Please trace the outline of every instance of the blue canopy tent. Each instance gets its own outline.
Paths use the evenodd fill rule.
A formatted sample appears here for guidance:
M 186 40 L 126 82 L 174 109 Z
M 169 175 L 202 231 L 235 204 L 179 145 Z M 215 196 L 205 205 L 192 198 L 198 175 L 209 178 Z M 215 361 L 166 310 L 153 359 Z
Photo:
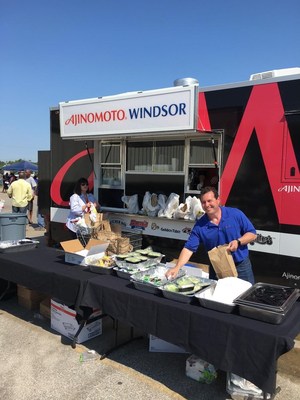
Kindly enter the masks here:
M 38 171 L 38 166 L 35 164 L 29 161 L 22 160 L 22 161 L 16 163 L 8 164 L 5 165 L 1 167 L 2 170 L 19 171 L 31 170 L 35 172 Z

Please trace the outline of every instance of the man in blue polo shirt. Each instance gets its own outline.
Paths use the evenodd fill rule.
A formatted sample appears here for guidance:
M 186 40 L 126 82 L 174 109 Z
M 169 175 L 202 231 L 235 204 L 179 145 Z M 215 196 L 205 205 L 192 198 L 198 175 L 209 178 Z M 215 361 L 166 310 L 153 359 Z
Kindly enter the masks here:
M 201 191 L 200 200 L 205 213 L 195 224 L 189 238 L 186 243 L 179 256 L 176 266 L 167 272 L 167 277 L 176 277 L 180 268 L 188 262 L 193 253 L 197 251 L 198 247 L 202 243 L 207 251 L 219 245 L 228 244 L 227 250 L 231 252 L 236 266 L 239 278 L 248 281 L 253 284 L 254 278 L 247 245 L 256 239 L 256 230 L 252 224 L 242 211 L 236 208 L 220 206 L 220 199 L 217 190 L 213 187 L 206 187 Z M 209 275 L 211 279 L 216 279 L 215 272 L 211 266 Z

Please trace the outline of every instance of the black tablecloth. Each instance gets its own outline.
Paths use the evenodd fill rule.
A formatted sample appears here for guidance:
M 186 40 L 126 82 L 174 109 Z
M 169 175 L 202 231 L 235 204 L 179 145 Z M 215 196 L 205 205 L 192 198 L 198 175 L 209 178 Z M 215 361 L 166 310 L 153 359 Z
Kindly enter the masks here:
M 228 314 L 203 308 L 196 303 L 192 304 L 185 304 L 166 299 L 162 297 L 137 290 L 129 281 L 113 276 L 97 277 L 88 281 L 81 303 L 86 306 L 101 307 L 104 312 L 131 325 L 182 347 L 209 362 L 219 369 L 232 372 L 249 380 L 268 393 L 274 393 L 276 381 L 276 366 L 278 357 L 291 349 L 294 344 L 294 339 L 300 331 L 300 303 L 296 303 L 293 308 L 280 325 L 275 325 L 250 319 L 233 314 Z
M 300 302 L 296 303 L 281 325 L 273 325 L 232 314 L 227 314 L 203 308 L 196 304 L 185 304 L 136 290 L 129 281 L 110 275 L 100 275 L 87 271 L 85 267 L 64 263 L 64 251 L 49 248 L 42 243 L 37 248 L 25 252 L 5 254 L 0 252 L 0 278 L 23 285 L 58 299 L 68 305 L 74 305 L 78 313 L 87 308 L 100 308 L 107 314 L 140 329 L 180 346 L 213 364 L 219 369 L 235 373 L 249 380 L 265 391 L 271 393 L 275 392 L 276 366 L 278 357 L 291 349 L 294 344 L 294 339 L 300 331 Z
M 87 270 L 83 266 L 67 264 L 64 261 L 64 251 L 48 247 L 42 242 L 37 246 L 39 247 L 27 251 L 12 253 L 0 253 L 0 278 L 19 284 L 48 295 L 58 299 L 68 305 L 73 305 L 78 309 L 78 303 L 82 296 L 88 279 L 94 278 L 95 274 Z

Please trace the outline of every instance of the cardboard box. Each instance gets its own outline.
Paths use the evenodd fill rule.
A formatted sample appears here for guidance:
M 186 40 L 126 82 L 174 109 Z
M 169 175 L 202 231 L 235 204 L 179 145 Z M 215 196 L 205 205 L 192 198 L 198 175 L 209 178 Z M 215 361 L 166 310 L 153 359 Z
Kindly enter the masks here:
M 51 319 L 51 299 L 52 298 L 48 297 L 41 302 L 40 303 L 40 314 L 46 318 L 49 319 Z
M 90 239 L 85 249 L 77 238 L 73 240 L 65 241 L 60 243 L 65 252 L 65 262 L 73 264 L 86 266 L 85 257 L 93 255 L 99 255 L 99 258 L 103 256 L 110 242 L 105 241 L 101 241 L 96 239 Z
M 67 306 L 52 299 L 51 300 L 51 328 L 72 340 L 79 329 L 79 325 L 76 319 L 76 311 Z M 76 343 L 82 343 L 86 341 L 102 334 L 102 319 L 99 319 L 92 322 L 87 322 L 81 331 L 77 338 Z M 91 316 L 90 319 L 102 314 L 100 310 L 96 310 Z
M 208 264 L 198 263 L 190 261 L 186 264 L 186 266 L 195 267 L 200 269 L 206 273 L 210 272 L 209 271 L 209 266 Z M 173 263 L 177 264 L 175 263 L 179 260 L 178 259 L 174 259 L 173 258 L 172 263 Z
M 178 346 L 163 340 L 153 335 L 149 335 L 149 352 L 160 352 L 179 353 L 188 353 L 186 350 Z
M 189 262 L 185 265 L 188 266 L 199 268 L 204 272 L 207 273 L 209 272 L 209 265 L 207 264 L 197 263 L 193 262 Z
M 40 302 L 44 299 L 45 299 L 46 295 L 42 293 L 36 291 L 20 285 L 17 285 L 18 304 L 23 307 L 29 310 L 32 310 L 39 309 Z

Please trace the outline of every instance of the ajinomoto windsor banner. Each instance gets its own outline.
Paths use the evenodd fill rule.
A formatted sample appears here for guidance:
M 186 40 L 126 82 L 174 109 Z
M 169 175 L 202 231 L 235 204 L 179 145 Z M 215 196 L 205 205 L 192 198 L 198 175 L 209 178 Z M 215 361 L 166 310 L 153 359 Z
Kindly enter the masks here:
M 195 130 L 196 122 L 195 112 L 196 108 L 197 90 L 198 87 L 196 86 L 178 87 L 141 92 L 125 93 L 120 95 L 66 102 L 60 102 L 60 129 L 62 138 L 90 138 L 117 135 L 122 135 L 140 133 L 183 131 L 188 131 Z

